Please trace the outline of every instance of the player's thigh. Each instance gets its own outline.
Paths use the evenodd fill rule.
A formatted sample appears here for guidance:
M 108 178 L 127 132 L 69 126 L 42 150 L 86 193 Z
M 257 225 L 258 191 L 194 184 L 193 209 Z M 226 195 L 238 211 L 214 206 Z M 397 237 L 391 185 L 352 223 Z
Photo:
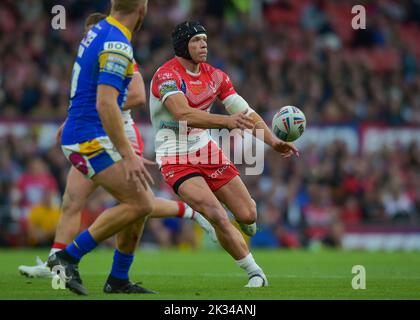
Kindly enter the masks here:
M 92 179 L 96 184 L 102 186 L 106 190 L 119 202 L 134 205 L 140 207 L 153 207 L 154 197 L 150 187 L 146 191 L 143 187 L 140 191 L 138 191 L 134 182 L 127 180 L 124 168 L 122 161 L 119 161 L 95 175 Z
M 233 179 L 216 191 L 214 193 L 217 198 L 220 202 L 224 203 L 233 214 L 237 220 L 242 221 L 247 221 L 250 223 L 254 222 L 256 218 L 256 205 L 242 180 L 238 175 Z
M 63 198 L 63 205 L 65 208 L 70 206 L 75 207 L 84 207 L 85 204 L 88 198 L 98 187 L 95 182 L 87 178 L 75 168 L 72 165 L 67 177 L 65 192 Z
M 208 219 L 212 221 L 219 221 L 223 219 L 227 219 L 227 215 L 224 209 L 212 191 L 207 184 L 204 178 L 199 176 L 195 176 L 185 181 L 179 186 L 178 190 L 178 194 L 184 202 L 186 202 L 190 207 L 199 212 L 203 214 Z

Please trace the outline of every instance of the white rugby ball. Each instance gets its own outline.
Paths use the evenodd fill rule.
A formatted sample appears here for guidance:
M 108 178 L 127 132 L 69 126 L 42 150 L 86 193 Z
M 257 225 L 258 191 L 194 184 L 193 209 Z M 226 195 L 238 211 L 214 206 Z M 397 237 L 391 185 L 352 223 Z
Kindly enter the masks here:
M 287 142 L 291 142 L 297 140 L 304 132 L 306 128 L 306 118 L 303 112 L 298 108 L 294 106 L 286 106 L 282 108 L 275 114 L 272 121 L 272 129 L 274 134 L 280 139 Z

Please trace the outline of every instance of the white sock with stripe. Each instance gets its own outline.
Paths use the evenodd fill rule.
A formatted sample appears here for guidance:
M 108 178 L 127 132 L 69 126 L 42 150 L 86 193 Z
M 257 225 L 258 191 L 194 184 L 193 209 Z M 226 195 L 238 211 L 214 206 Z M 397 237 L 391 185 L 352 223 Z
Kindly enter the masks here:
M 262 269 L 257 265 L 252 255 L 252 253 L 250 253 L 244 258 L 236 261 L 238 265 L 238 266 L 245 270 L 248 274 L 248 276 L 250 276 L 258 273 L 262 273 Z

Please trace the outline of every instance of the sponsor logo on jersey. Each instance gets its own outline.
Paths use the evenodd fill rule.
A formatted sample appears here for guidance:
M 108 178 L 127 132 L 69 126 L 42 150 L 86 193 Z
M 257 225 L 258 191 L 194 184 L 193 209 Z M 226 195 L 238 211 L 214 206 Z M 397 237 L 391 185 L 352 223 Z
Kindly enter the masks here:
M 91 46 L 90 45 L 97 36 L 98 34 L 91 30 L 89 30 L 89 31 L 83 39 L 81 43 L 83 46 L 87 47 Z
M 161 120 L 159 126 L 160 129 L 168 129 L 173 130 L 177 132 L 179 131 L 179 122 L 175 121 L 176 120 L 167 121 Z
M 168 178 L 173 178 L 175 174 L 175 172 L 174 171 L 170 171 L 164 175 Z
M 205 88 L 203 86 L 201 81 L 199 80 L 195 81 L 190 81 L 189 84 L 189 89 L 193 94 L 197 95 L 201 94 L 204 90 Z
M 179 91 L 177 84 L 175 80 L 168 80 L 170 81 L 166 81 L 160 84 L 158 88 L 160 96 L 163 98 L 166 94 L 173 92 Z
M 220 167 L 209 176 L 210 178 L 215 179 L 219 177 L 221 175 L 229 168 L 230 164 L 229 162 L 225 162 L 223 166 L 221 167 Z
M 169 72 L 164 72 L 166 73 L 160 73 L 157 75 L 157 79 L 161 81 L 169 80 L 173 80 L 174 76 L 174 74 Z
M 102 71 L 111 73 L 116 74 L 122 77 L 125 77 L 127 68 L 129 64 L 128 60 L 122 57 L 115 55 L 111 54 L 107 56 L 105 64 Z
M 173 120 L 167 121 L 161 120 L 159 125 L 159 129 L 168 129 L 174 131 L 175 133 L 179 133 L 180 129 L 180 123 L 177 121 Z M 201 133 L 201 129 L 190 127 L 188 126 L 186 129 L 185 133 L 188 135 L 191 133 Z
M 217 92 L 217 88 L 215 83 L 214 83 L 212 80 L 209 84 L 210 89 L 212 90 L 214 94 Z
M 105 42 L 104 45 L 104 50 L 107 51 L 120 52 L 127 56 L 131 59 L 133 58 L 133 50 L 131 46 L 129 44 L 122 42 L 114 41 L 110 41 L 112 42 Z

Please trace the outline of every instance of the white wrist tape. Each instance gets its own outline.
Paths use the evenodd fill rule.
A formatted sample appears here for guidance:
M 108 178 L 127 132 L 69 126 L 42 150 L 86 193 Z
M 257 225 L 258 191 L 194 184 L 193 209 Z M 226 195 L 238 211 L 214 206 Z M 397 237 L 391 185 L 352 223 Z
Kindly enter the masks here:
M 234 114 L 239 112 L 243 112 L 247 111 L 246 115 L 252 114 L 250 113 L 255 112 L 249 105 L 240 95 L 236 94 L 232 94 L 222 101 L 223 105 L 224 104 L 225 108 L 229 114 Z

